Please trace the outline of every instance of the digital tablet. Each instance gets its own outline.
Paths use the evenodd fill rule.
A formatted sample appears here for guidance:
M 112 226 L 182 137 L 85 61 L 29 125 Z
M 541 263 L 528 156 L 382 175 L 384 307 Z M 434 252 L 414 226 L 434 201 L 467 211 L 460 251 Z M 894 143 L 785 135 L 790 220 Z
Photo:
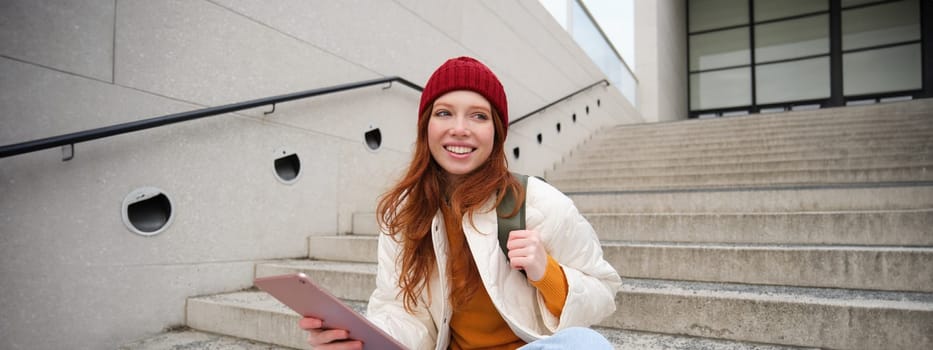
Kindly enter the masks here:
M 309 277 L 302 273 L 290 274 L 256 278 L 253 283 L 260 289 L 268 293 L 300 315 L 317 318 L 323 320 L 324 328 L 331 329 L 343 329 L 349 331 L 350 338 L 363 341 L 363 349 L 406 349 L 402 345 L 368 320 L 335 297 L 315 284 Z

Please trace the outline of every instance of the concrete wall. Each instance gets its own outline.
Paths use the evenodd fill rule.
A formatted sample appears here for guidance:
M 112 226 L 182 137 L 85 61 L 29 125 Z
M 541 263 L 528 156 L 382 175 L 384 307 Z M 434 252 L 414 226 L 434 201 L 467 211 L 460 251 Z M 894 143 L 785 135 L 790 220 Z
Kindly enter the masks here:
M 379 86 L 278 105 L 274 114 L 264 115 L 267 107 L 77 144 L 74 159 L 64 162 L 60 148 L 0 159 L 0 342 L 2 349 L 107 349 L 184 323 L 185 297 L 249 288 L 255 261 L 307 255 L 306 236 L 350 232 L 353 213 L 372 212 L 376 197 L 409 160 L 419 93 L 398 85 L 386 90 Z M 396 74 L 422 85 L 436 66 L 451 56 L 472 55 L 486 62 L 503 79 L 513 119 L 603 78 L 600 72 L 536 1 L 255 1 L 251 0 L 177 1 L 120 0 L 54 1 L 5 0 L 0 5 L 0 146 L 182 111 Z M 596 87 L 513 127 L 507 149 L 521 148 L 520 158 L 511 160 L 514 170 L 540 175 L 602 126 L 642 121 L 637 113 L 614 88 Z M 142 186 L 158 186 L 173 200 L 174 222 L 161 234 L 147 238 L 132 233 L 122 224 L 121 205 L 126 194 Z M 298 153 L 303 172 L 293 184 L 280 183 L 273 174 L 273 161 L 281 148 Z M 382 130 L 382 147 L 374 152 L 364 145 L 363 133 L 373 128 Z
M 650 122 L 686 119 L 688 115 L 687 70 L 686 1 L 680 0 L 635 0 L 635 42 L 636 62 L 635 73 L 639 80 L 639 108 L 646 121 Z

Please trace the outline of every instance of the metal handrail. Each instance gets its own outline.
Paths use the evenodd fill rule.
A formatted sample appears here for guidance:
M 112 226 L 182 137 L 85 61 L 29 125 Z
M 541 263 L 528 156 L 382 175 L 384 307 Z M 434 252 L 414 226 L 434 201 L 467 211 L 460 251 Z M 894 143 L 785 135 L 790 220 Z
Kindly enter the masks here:
M 305 98 L 360 88 L 375 85 L 396 82 L 421 92 L 423 88 L 401 77 L 394 76 L 357 82 L 269 97 L 242 102 L 172 114 L 98 128 L 29 141 L 4 146 L 0 146 L 0 158 L 7 157 L 62 146 L 108 137 L 185 121 L 197 119 L 268 105 L 273 105 L 273 111 L 275 104 Z
M 186 121 L 224 114 L 267 105 L 273 105 L 273 112 L 277 103 L 350 90 L 380 84 L 396 82 L 418 91 L 423 91 L 422 87 L 400 77 L 394 76 L 357 82 L 263 98 L 236 103 L 161 116 L 66 134 L 13 144 L 0 146 L 0 158 L 38 151 L 60 146 L 73 145 L 78 143 Z M 511 121 L 510 126 L 588 89 L 600 84 L 610 85 L 606 78 L 565 96 L 544 106 Z
M 601 84 L 605 84 L 605 86 L 609 86 L 610 82 L 605 79 L 596 82 L 578 90 L 544 106 L 526 114 L 509 122 L 510 126 L 515 124 L 522 120 L 542 111 L 548 108 L 574 96 L 593 87 Z

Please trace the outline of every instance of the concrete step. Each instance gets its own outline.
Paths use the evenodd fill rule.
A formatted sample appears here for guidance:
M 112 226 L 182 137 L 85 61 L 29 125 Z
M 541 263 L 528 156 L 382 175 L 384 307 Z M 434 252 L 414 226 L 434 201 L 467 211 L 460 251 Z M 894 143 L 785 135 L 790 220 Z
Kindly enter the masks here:
M 340 235 L 338 236 L 312 236 L 308 238 L 308 258 L 316 260 L 344 261 L 355 262 L 376 262 L 377 235 Z
M 761 244 L 712 242 L 708 243 L 645 242 L 603 240 L 604 257 L 625 277 L 760 284 L 880 290 L 933 292 L 933 248 L 887 246 L 802 244 Z M 299 260 L 274 270 L 274 274 L 301 271 L 324 280 L 333 280 L 333 285 L 346 287 L 345 293 L 358 293 L 362 290 L 370 291 L 374 288 L 363 274 L 375 273 L 374 265 Z M 369 263 L 374 264 L 377 240 L 373 238 L 364 245 L 373 257 Z M 349 299 L 366 300 L 369 294 L 337 294 Z M 340 275 L 349 276 L 341 281 Z M 257 275 L 262 270 L 257 266 Z
M 742 341 L 837 349 L 933 349 L 933 293 L 876 292 L 839 289 L 808 288 L 632 279 L 624 279 L 622 289 L 617 295 L 618 311 L 599 325 L 609 327 L 640 331 L 727 339 Z
M 307 333 L 298 327 L 299 315 L 266 293 L 258 290 L 238 292 L 190 298 L 187 302 L 186 313 L 188 326 L 201 331 L 225 335 L 297 349 L 312 349 L 307 343 Z M 365 303 L 348 301 L 347 304 L 359 312 L 363 312 Z
M 639 150 L 607 149 L 596 147 L 588 147 L 577 151 L 571 155 L 580 162 L 615 160 L 640 160 L 660 158 L 681 158 L 716 155 L 721 156 L 739 156 L 782 153 L 845 152 L 846 157 L 857 156 L 871 156 L 878 152 L 891 153 L 891 151 L 908 154 L 916 152 L 931 152 L 933 148 L 933 136 L 909 136 L 893 138 L 875 139 L 857 139 L 831 140 L 813 139 L 795 143 L 739 146 L 729 145 L 706 148 L 684 147 L 660 147 Z M 786 158 L 792 160 L 795 158 Z
M 898 156 L 920 154 L 928 154 L 933 152 L 933 145 L 910 143 L 901 145 L 895 144 L 890 144 L 871 147 L 861 147 L 857 146 L 853 148 L 837 147 L 822 149 L 818 151 L 811 149 L 786 150 L 777 152 L 773 151 L 727 150 L 720 152 L 698 152 L 687 149 L 676 152 L 657 154 L 626 153 L 613 156 L 605 156 L 585 157 L 578 154 L 572 154 L 561 163 L 556 169 L 622 167 L 641 166 L 646 163 L 651 164 L 681 164 L 732 163 L 778 161 L 846 159 L 869 157 Z
M 924 247 L 776 244 L 637 242 L 604 240 L 603 245 L 604 256 L 624 277 L 799 286 L 905 291 L 933 292 L 933 248 Z M 341 295 L 349 300 L 368 300 L 369 283 L 365 274 L 375 274 L 375 266 L 351 265 L 338 261 L 331 262 L 299 260 L 275 270 L 275 274 L 299 271 L 326 281 L 332 281 L 332 285 L 348 287 Z M 377 239 L 372 238 L 365 247 L 372 252 L 371 265 L 376 262 Z
M 588 202 L 605 200 L 601 199 L 612 195 L 581 195 L 577 205 L 591 211 L 583 213 L 603 240 L 648 241 L 663 242 L 829 244 L 917 246 L 933 246 L 933 235 L 930 230 L 933 225 L 933 203 L 916 203 L 920 209 L 868 210 L 818 210 L 806 211 L 802 208 L 773 207 L 782 211 L 769 212 L 751 207 L 737 207 L 738 212 L 721 211 L 717 212 L 630 212 L 634 209 L 589 206 Z M 377 235 L 334 235 L 309 237 L 309 258 L 313 260 L 363 262 L 376 262 Z M 824 189 L 820 190 L 800 190 L 800 199 L 813 198 L 824 205 L 831 204 L 819 197 L 833 196 L 834 191 L 843 196 L 842 190 Z M 878 193 L 881 189 L 852 189 L 873 203 L 884 197 Z M 680 193 L 678 204 L 684 204 L 688 197 L 701 197 L 702 192 Z M 921 198 L 933 194 L 933 190 L 923 187 L 913 197 Z M 892 189 L 893 193 L 886 196 L 892 199 L 904 198 L 904 190 Z M 708 198 L 718 198 L 736 191 L 724 193 L 706 193 Z M 858 197 L 840 198 L 846 204 L 852 204 Z M 631 194 L 643 198 L 660 196 L 648 194 Z M 762 200 L 779 197 L 774 193 Z M 778 204 L 772 201 L 765 204 Z
M 911 136 L 915 137 L 928 136 L 933 132 L 933 117 L 921 122 L 914 122 L 856 125 L 830 125 L 816 129 L 805 127 L 791 129 L 769 130 L 752 129 L 744 131 L 715 132 L 711 131 L 680 135 L 663 136 L 651 136 L 636 134 L 623 137 L 592 139 L 587 146 L 617 150 L 639 150 L 659 148 L 713 148 L 758 146 L 800 143 L 815 139 L 824 140 L 842 140 L 887 139 Z
M 587 213 L 584 214 L 603 241 L 625 241 L 687 243 L 808 244 L 841 245 L 933 246 L 933 209 L 911 209 L 907 210 L 868 211 L 715 213 Z M 342 236 L 315 236 L 309 238 L 309 258 L 314 260 L 376 263 L 377 236 Z
M 221 338 L 226 340 L 225 344 L 256 343 L 252 339 L 260 339 L 270 344 L 268 349 L 282 349 L 286 348 L 311 349 L 304 342 L 306 336 L 297 326 L 299 316 L 267 294 L 259 291 L 247 291 L 189 299 L 188 317 L 206 331 L 223 334 L 233 334 L 236 338 L 195 331 L 187 331 L 202 339 Z M 759 350 L 790 350 L 791 348 L 783 346 L 730 341 L 704 338 L 629 331 L 604 327 L 593 327 L 597 331 L 604 335 L 617 349 L 624 350 L 646 349 L 651 350 L 679 350 L 694 349 L 727 350 L 752 349 Z M 166 344 L 186 346 L 187 347 L 154 347 L 144 348 L 128 347 L 124 349 L 212 349 L 209 343 L 177 340 Z M 366 302 L 346 301 L 348 305 L 365 315 Z M 172 332 L 158 336 L 164 338 L 172 338 Z M 219 347 L 224 349 L 228 348 L 241 349 L 234 347 Z M 243 350 L 253 350 L 250 346 Z
M 802 212 L 871 211 L 933 209 L 933 183 L 906 184 L 876 184 L 817 186 L 766 186 L 742 189 L 705 189 L 614 191 L 590 191 L 564 192 L 572 199 L 579 210 L 584 213 L 745 213 Z
M 877 139 L 858 141 L 842 141 L 822 140 L 805 143 L 741 147 L 724 147 L 711 149 L 683 147 L 679 148 L 673 147 L 669 148 L 659 147 L 646 150 L 627 150 L 594 148 L 570 154 L 579 163 L 665 159 L 678 159 L 698 157 L 713 157 L 732 156 L 736 157 L 782 155 L 781 160 L 799 160 L 793 155 L 803 153 L 815 153 L 822 154 L 825 158 L 826 154 L 839 154 L 842 159 L 848 158 L 877 156 L 883 154 L 900 154 L 933 153 L 933 135 L 921 139 L 905 137 L 896 139 Z
M 549 183 L 565 192 L 628 190 L 653 190 L 715 188 L 735 188 L 769 186 L 802 186 L 896 182 L 918 182 L 933 181 L 933 168 L 925 166 L 905 166 L 875 169 L 841 169 L 785 171 L 766 171 L 735 173 L 717 173 L 682 175 L 626 176 L 611 176 L 559 179 L 548 179 Z
M 315 281 L 319 282 L 321 286 L 336 297 L 347 300 L 362 301 L 368 300 L 375 286 L 376 263 L 365 263 L 334 261 L 324 261 L 301 259 L 296 260 L 283 260 L 274 262 L 260 263 L 256 265 L 256 277 L 262 277 L 292 273 L 303 272 Z
M 732 118 L 700 119 L 676 120 L 655 123 L 623 124 L 605 128 L 606 133 L 599 134 L 600 138 L 609 135 L 641 135 L 675 133 L 686 130 L 696 133 L 713 132 L 722 130 L 735 131 L 749 130 L 756 131 L 765 131 L 802 128 L 811 129 L 817 129 L 824 128 L 829 125 L 849 125 L 845 127 L 857 128 L 867 125 L 876 125 L 881 126 L 920 122 L 933 118 L 933 114 L 928 111 L 917 110 L 899 114 L 872 113 L 866 114 L 850 114 L 846 112 L 829 115 L 821 115 L 817 113 L 799 113 L 795 117 L 788 114 L 761 114 Z
M 933 292 L 933 247 L 856 246 L 822 245 L 688 243 L 602 241 L 604 258 L 611 263 L 623 277 L 690 281 L 697 281 L 809 287 L 842 288 L 870 290 Z
M 772 114 L 762 114 L 730 118 L 698 119 L 670 122 L 633 125 L 622 125 L 609 129 L 594 138 L 601 138 L 615 133 L 651 136 L 658 136 L 666 133 L 673 134 L 693 133 L 707 131 L 742 131 L 752 129 L 757 130 L 804 126 L 810 128 L 818 128 L 823 125 L 836 125 L 868 123 L 882 124 L 904 120 L 920 120 L 933 117 L 933 104 L 927 99 L 883 105 L 829 109 Z
M 810 288 L 637 279 L 626 278 L 616 299 L 619 311 L 602 322 L 598 326 L 638 331 L 727 339 L 746 342 L 847 349 L 916 349 L 933 347 L 933 294 L 853 290 L 825 288 Z M 213 314 L 200 310 L 218 305 L 221 298 L 248 301 L 254 298 L 234 294 L 208 297 L 203 301 L 188 299 L 189 327 L 224 334 L 268 334 L 272 331 L 238 329 L 224 330 L 206 327 L 227 327 L 230 322 L 247 314 L 251 318 L 263 318 L 254 312 L 238 311 L 206 320 L 195 313 Z M 339 297 L 360 294 L 347 288 L 373 290 L 373 274 L 365 281 L 360 280 L 353 286 L 338 286 L 309 274 L 312 278 L 320 281 Z M 289 321 L 272 321 L 265 317 L 266 323 L 276 323 L 279 332 L 297 330 L 295 317 Z M 311 270 L 304 269 L 301 262 L 288 262 L 280 265 L 294 267 L 292 271 L 317 272 L 317 268 L 327 266 L 313 261 Z M 265 338 L 256 340 L 279 344 Z
M 645 242 L 787 244 L 834 244 L 857 245 L 926 246 L 933 246 L 933 209 L 912 209 L 908 210 L 850 211 L 769 212 L 669 213 L 586 213 L 585 216 L 599 235 L 601 240 L 641 241 Z
M 117 349 L 122 350 L 163 350 L 167 349 L 178 350 L 286 350 L 294 348 L 275 345 L 232 336 L 208 333 L 187 328 L 162 333 L 145 339 L 123 345 Z
M 702 119 L 694 119 L 688 120 L 701 125 L 705 122 L 714 122 L 726 124 L 759 123 L 774 123 L 819 120 L 833 120 L 838 121 L 868 119 L 895 119 L 917 115 L 929 115 L 929 111 L 933 109 L 933 104 L 927 99 L 917 99 L 917 100 L 893 102 L 870 105 L 838 107 L 795 111 L 789 111 L 781 113 L 767 113 L 730 117 Z M 745 121 L 749 118 L 758 120 L 754 122 Z
M 634 176 L 683 175 L 705 174 L 744 173 L 770 171 L 784 171 L 850 169 L 879 169 L 908 166 L 913 167 L 927 167 L 933 170 L 933 152 L 925 154 L 918 154 L 877 157 L 863 157 L 852 159 L 767 161 L 738 163 L 734 162 L 722 163 L 711 163 L 699 165 L 681 165 L 673 166 L 626 168 L 619 167 L 605 168 L 562 168 L 555 171 L 546 173 L 546 178 L 550 181 L 554 180 L 593 177 L 604 177 L 617 175 Z
M 601 228 L 602 221 L 592 221 L 601 237 L 605 256 L 623 276 L 645 278 L 845 288 L 880 290 L 933 291 L 933 251 L 929 223 L 933 218 L 933 209 L 911 211 L 854 213 L 779 213 L 733 214 L 734 220 L 746 219 L 752 222 L 792 220 L 797 216 L 804 217 L 798 225 L 855 216 L 854 222 L 837 228 L 831 236 L 822 232 L 802 234 L 784 231 L 785 227 L 758 226 L 745 231 L 733 229 L 721 214 L 668 215 L 685 222 L 683 232 L 668 241 L 662 236 L 640 230 L 627 230 L 628 235 Z M 377 237 L 330 236 L 313 238 L 312 243 L 321 251 L 334 251 L 343 246 L 353 246 L 354 252 L 348 254 L 368 257 L 365 262 L 376 263 Z M 308 274 L 325 273 L 335 268 L 345 273 L 347 266 L 356 266 L 352 272 L 365 271 L 365 265 L 343 265 L 339 256 L 327 258 L 335 263 L 298 261 L 292 266 L 277 270 L 274 274 L 300 267 Z M 881 231 L 900 228 L 901 217 L 913 222 L 911 241 L 898 241 L 896 235 L 892 241 L 913 244 L 917 247 L 879 246 Z M 692 219 L 705 220 L 710 228 L 706 231 L 689 224 Z M 631 215 L 607 214 L 616 220 L 661 215 Z M 845 230 L 857 223 L 875 220 L 857 228 L 855 233 Z M 806 230 L 819 231 L 819 227 L 805 227 Z M 764 234 L 761 230 L 770 230 L 771 235 Z M 321 278 L 338 278 L 323 274 Z M 894 221 L 893 228 L 884 224 Z
M 610 159 L 582 161 L 572 158 L 559 165 L 554 170 L 545 172 L 546 178 L 552 174 L 577 173 L 590 173 L 594 171 L 600 171 L 623 170 L 637 168 L 648 168 L 717 165 L 727 166 L 732 165 L 792 162 L 834 163 L 857 162 L 870 162 L 874 160 L 903 160 L 930 159 L 933 152 L 911 152 L 905 153 L 904 149 L 890 148 L 879 148 L 870 155 L 852 155 L 846 150 L 839 150 L 819 153 L 807 152 L 788 152 L 753 154 L 741 156 L 708 154 L 704 156 L 688 157 L 682 157 L 672 154 L 665 157 L 649 158 L 637 160 L 624 160 Z M 915 146 L 914 150 L 924 150 L 923 146 Z
M 814 349 L 816 348 L 791 347 L 779 345 L 732 341 L 716 339 L 662 334 L 617 329 L 602 327 L 592 327 L 604 336 L 619 350 L 694 350 L 698 349 L 709 350 L 791 350 Z
M 705 140 L 754 139 L 769 139 L 791 137 L 802 135 L 817 137 L 821 135 L 844 135 L 848 134 L 904 132 L 916 129 L 927 129 L 933 125 L 933 115 L 911 115 L 913 116 L 890 119 L 880 119 L 876 117 L 869 119 L 851 119 L 829 120 L 810 119 L 791 122 L 781 121 L 777 124 L 754 122 L 754 117 L 748 120 L 735 120 L 728 123 L 718 123 L 709 120 L 693 121 L 678 121 L 666 123 L 628 124 L 604 129 L 592 137 L 589 141 L 600 144 L 625 144 L 633 146 L 655 142 L 676 142 Z

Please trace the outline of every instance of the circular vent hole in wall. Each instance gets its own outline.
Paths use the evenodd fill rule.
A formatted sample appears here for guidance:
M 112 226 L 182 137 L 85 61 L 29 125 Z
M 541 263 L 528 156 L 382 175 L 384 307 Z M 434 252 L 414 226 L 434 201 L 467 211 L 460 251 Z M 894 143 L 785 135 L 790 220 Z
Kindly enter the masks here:
M 597 107 L 601 107 L 601 100 L 599 99 L 597 99 Z
M 300 158 L 298 157 L 296 153 L 281 150 L 276 152 L 277 157 L 274 161 L 274 169 L 276 177 L 282 182 L 287 184 L 294 183 L 298 178 L 300 174 L 301 166 Z
M 541 133 L 538 133 L 537 136 L 537 140 L 538 144 L 542 144 L 543 140 L 543 137 Z
M 575 124 L 577 120 L 577 115 L 575 113 L 573 114 L 572 115 L 572 120 Z
M 560 133 L 561 131 L 561 123 L 557 123 L 556 125 L 556 129 L 557 133 Z
M 379 128 L 374 128 L 364 133 L 365 142 L 368 148 L 373 151 L 380 149 L 382 139 L 381 132 Z
M 160 189 L 153 187 L 145 187 L 134 190 L 126 196 L 123 202 L 122 213 L 124 223 L 130 231 L 145 236 L 150 236 L 158 234 L 164 231 L 172 222 L 174 213 L 172 203 L 168 196 Z
M 585 108 L 585 111 L 588 116 L 589 113 L 589 108 L 588 104 Z

